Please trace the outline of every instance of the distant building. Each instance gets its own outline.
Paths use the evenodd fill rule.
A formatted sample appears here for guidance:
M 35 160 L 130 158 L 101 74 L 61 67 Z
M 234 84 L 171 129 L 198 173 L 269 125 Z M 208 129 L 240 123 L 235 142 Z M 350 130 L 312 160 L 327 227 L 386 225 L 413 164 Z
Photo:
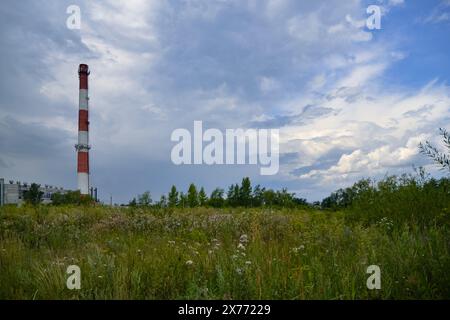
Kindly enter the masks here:
M 7 183 L 5 182 L 3 178 L 0 178 L 0 206 L 8 204 L 14 204 L 19 205 L 23 204 L 24 200 L 24 192 L 30 189 L 31 184 L 18 182 L 20 181 L 15 182 L 11 180 Z M 46 204 L 51 203 L 52 194 L 57 193 L 64 193 L 68 191 L 62 188 L 57 187 L 48 185 L 40 185 L 40 191 L 43 192 L 42 203 Z

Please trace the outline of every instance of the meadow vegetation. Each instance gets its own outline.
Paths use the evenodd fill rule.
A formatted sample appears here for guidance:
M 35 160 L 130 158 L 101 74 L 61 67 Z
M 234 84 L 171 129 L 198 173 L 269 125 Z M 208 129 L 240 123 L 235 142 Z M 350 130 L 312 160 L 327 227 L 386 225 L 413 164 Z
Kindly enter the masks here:
M 376 184 L 366 180 L 351 188 L 356 194 L 350 204 L 331 208 L 263 206 L 257 208 L 235 207 L 216 208 L 209 206 L 192 208 L 145 206 L 116 207 L 96 206 L 42 206 L 4 207 L 0 209 L 0 299 L 446 299 L 450 297 L 450 185 L 448 179 L 437 180 L 417 177 L 388 177 Z M 69 265 L 78 265 L 81 269 L 81 290 L 66 289 L 66 270 Z M 381 290 L 370 290 L 366 287 L 367 269 L 371 264 L 381 267 Z

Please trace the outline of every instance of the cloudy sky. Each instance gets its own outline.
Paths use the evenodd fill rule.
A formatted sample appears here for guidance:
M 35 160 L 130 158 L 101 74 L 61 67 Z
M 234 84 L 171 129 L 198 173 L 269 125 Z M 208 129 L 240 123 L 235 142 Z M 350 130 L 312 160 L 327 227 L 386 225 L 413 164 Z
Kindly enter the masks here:
M 413 171 L 411 167 L 430 164 L 418 152 L 418 143 L 427 139 L 435 141 L 439 127 L 450 128 L 450 1 L 394 0 L 309 0 L 154 0 L 56 1 L 7 1 L 0 8 L 0 177 L 16 180 L 76 188 L 76 153 L 78 102 L 78 64 L 86 63 L 90 65 L 91 181 L 98 188 L 102 199 L 108 201 L 111 194 L 116 202 L 124 202 L 148 189 L 157 198 L 174 184 L 185 190 L 191 181 L 211 191 L 216 186 L 224 187 L 249 175 L 255 183 L 274 188 L 286 187 L 309 200 L 318 200 L 338 188 L 347 186 L 362 177 L 376 177 Z M 214 166 L 175 166 L 170 160 L 172 131 L 177 128 L 193 129 L 193 120 L 202 120 L 205 128 L 280 128 L 280 172 L 273 176 L 259 176 L 259 167 L 246 165 Z M 381 30 L 369 30 L 366 25 L 368 5 L 378 5 L 382 9 Z M 68 5 L 78 5 L 81 10 L 81 30 L 70 30 L 66 25 Z

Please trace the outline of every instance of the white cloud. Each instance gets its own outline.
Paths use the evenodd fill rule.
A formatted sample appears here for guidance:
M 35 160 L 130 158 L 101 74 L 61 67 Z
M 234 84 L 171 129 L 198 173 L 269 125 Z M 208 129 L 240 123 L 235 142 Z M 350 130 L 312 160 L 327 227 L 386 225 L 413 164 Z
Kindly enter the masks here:
M 402 5 L 404 4 L 404 0 L 389 0 L 388 3 L 391 6 L 397 6 Z
M 354 68 L 351 71 L 348 76 L 343 79 L 339 82 L 339 87 L 354 87 L 361 86 L 365 85 L 368 81 L 374 81 L 378 76 L 382 74 L 386 67 L 387 66 L 381 63 L 379 64 L 373 64 L 358 66 Z
M 417 92 L 387 93 L 378 90 L 383 89 L 369 89 L 373 100 L 366 100 L 347 102 L 339 98 L 339 104 L 343 111 L 337 114 L 305 126 L 294 126 L 286 129 L 289 133 L 288 141 L 284 140 L 281 149 L 287 152 L 299 151 L 301 160 L 301 166 L 313 166 L 318 161 L 334 150 L 342 153 L 335 164 L 322 169 L 311 169 L 298 176 L 292 176 L 292 179 L 303 179 L 319 185 L 327 184 L 338 186 L 358 178 L 383 175 L 387 172 L 401 168 L 405 171 L 418 161 L 418 144 L 433 136 L 438 127 L 445 126 L 445 119 L 450 117 L 450 88 L 444 85 L 438 85 L 433 81 Z M 283 172 L 289 172 L 299 167 L 298 163 L 289 166 Z
M 450 1 L 448 0 L 442 0 L 439 4 L 434 7 L 429 14 L 424 17 L 422 17 L 419 21 L 425 24 L 429 24 L 427 23 L 433 24 L 446 23 L 450 21 Z
M 261 77 L 260 80 L 260 87 L 261 91 L 265 94 L 269 93 L 280 88 L 280 84 L 274 79 L 269 77 Z

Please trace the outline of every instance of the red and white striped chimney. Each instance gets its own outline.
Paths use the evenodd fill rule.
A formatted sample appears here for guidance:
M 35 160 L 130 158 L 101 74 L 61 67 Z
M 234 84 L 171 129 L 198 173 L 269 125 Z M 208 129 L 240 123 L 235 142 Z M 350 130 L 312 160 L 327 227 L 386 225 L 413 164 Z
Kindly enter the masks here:
M 88 77 L 90 73 L 88 65 L 84 64 L 80 64 L 78 72 L 79 76 L 79 120 L 78 139 L 78 143 L 75 147 L 77 151 L 77 162 L 78 188 L 83 195 L 89 195 L 89 148 L 90 150 L 89 141 L 89 126 L 88 103 L 89 98 L 88 95 Z

